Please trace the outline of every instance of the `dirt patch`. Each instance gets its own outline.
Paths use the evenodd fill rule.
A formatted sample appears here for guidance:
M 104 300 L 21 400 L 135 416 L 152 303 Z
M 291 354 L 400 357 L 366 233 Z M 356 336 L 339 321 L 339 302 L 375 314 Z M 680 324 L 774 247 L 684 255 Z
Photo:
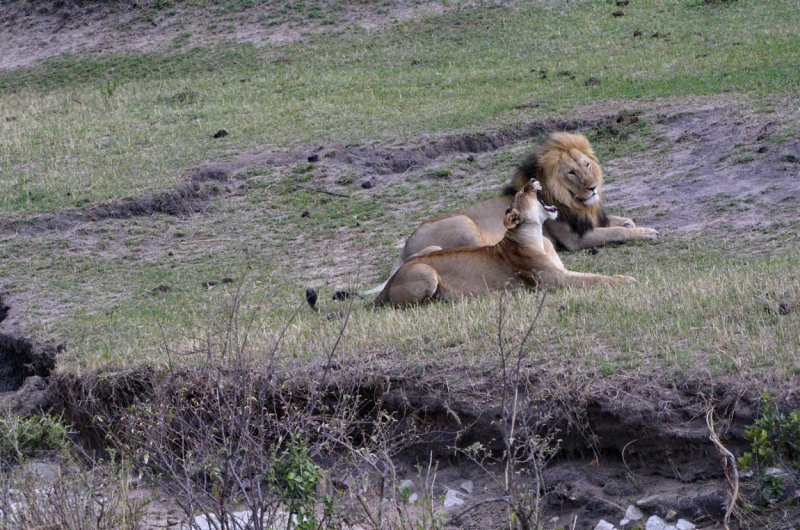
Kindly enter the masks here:
M 137 198 L 114 200 L 104 204 L 91 205 L 79 210 L 65 210 L 50 214 L 43 214 L 31 220 L 0 220 L 0 233 L 23 235 L 29 235 L 52 230 L 69 230 L 80 224 L 91 222 L 98 222 L 110 219 L 123 219 L 148 216 L 158 213 L 176 216 L 183 216 L 199 212 L 206 208 L 210 199 L 230 193 L 233 189 L 226 185 L 231 175 L 224 170 L 219 168 L 200 170 L 194 173 L 177 188 L 173 190 Z
M 608 161 L 605 170 L 622 181 L 607 186 L 607 196 L 619 197 L 626 208 L 637 211 L 637 218 L 644 224 L 669 232 L 692 232 L 711 229 L 723 232 L 732 229 L 757 231 L 774 225 L 793 221 L 800 202 L 800 164 L 797 157 L 800 152 L 800 116 L 794 104 L 776 103 L 780 110 L 767 112 L 754 110 L 746 104 L 722 102 L 699 106 L 694 109 L 675 107 L 660 109 L 650 115 L 654 133 L 662 138 L 660 153 L 648 152 Z
M 148 0 L 122 0 L 111 3 L 97 0 L 0 0 L 0 29 L 4 42 L 4 52 L 0 57 L 0 71 L 32 65 L 39 61 L 68 53 L 112 53 L 168 49 L 175 51 L 222 41 L 253 44 L 257 47 L 282 44 L 298 40 L 304 34 L 339 30 L 345 27 L 358 26 L 368 30 L 390 22 L 455 8 L 439 2 L 418 2 L 399 0 L 388 2 L 308 2 L 300 4 L 273 2 L 255 2 L 249 7 L 236 8 L 234 2 L 214 8 L 195 7 L 186 3 L 174 3 L 166 8 Z

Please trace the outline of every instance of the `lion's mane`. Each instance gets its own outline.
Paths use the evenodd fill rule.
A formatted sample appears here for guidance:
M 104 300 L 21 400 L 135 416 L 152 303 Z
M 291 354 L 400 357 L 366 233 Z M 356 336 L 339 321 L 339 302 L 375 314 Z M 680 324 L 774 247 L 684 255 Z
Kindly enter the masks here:
M 559 132 L 551 135 L 548 140 L 544 143 L 518 167 L 512 180 L 504 192 L 509 195 L 514 194 L 530 180 L 538 180 L 544 188 L 540 193 L 545 202 L 557 207 L 560 219 L 567 222 L 575 233 L 581 236 L 596 227 L 607 227 L 610 223 L 602 203 L 602 199 L 589 206 L 573 199 L 572 195 L 562 181 L 566 177 L 559 172 L 561 157 L 567 155 L 571 149 L 579 150 L 591 160 L 593 171 L 597 179 L 599 193 L 602 186 L 602 170 L 587 138 L 583 135 L 564 132 Z

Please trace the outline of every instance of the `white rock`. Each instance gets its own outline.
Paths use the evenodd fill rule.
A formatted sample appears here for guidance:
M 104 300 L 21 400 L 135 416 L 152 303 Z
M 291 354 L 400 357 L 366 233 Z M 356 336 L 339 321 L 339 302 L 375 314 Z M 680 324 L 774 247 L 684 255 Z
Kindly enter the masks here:
M 469 494 L 471 494 L 473 490 L 473 482 L 468 480 L 468 481 L 463 482 L 460 486 L 461 488 Z
M 647 521 L 645 525 L 645 530 L 667 530 L 667 525 L 663 519 L 653 514 Z
M 415 503 L 419 498 L 419 495 L 416 493 L 412 493 L 408 498 L 408 503 L 411 504 Z
M 401 491 L 405 490 L 410 491 L 414 491 L 415 487 L 414 482 L 408 479 L 404 479 L 406 480 L 401 481 L 398 487 L 399 490 Z
M 464 499 L 461 498 L 461 496 L 465 495 L 456 490 L 448 489 L 444 501 L 444 507 L 446 508 L 450 507 L 464 504 Z
M 619 525 L 620 527 L 624 527 L 630 523 L 631 521 L 631 520 L 627 518 L 622 518 L 624 519 L 620 520 Z
M 646 497 L 636 502 L 636 505 L 641 508 L 651 508 L 657 506 L 661 502 L 665 500 L 664 496 L 659 494 L 655 494 Z
M 631 520 L 637 521 L 643 518 L 644 516 L 643 512 L 635 506 L 629 505 L 625 513 L 625 518 Z
M 764 470 L 764 475 L 773 476 L 782 476 L 787 474 L 785 470 L 780 468 L 774 467 L 769 467 Z
M 594 529 L 595 530 L 616 530 L 615 526 L 612 524 L 604 520 L 600 520 Z
M 559 517 L 558 516 L 554 516 L 547 522 L 552 523 L 556 523 L 559 519 Z
M 696 530 L 697 526 L 692 523 L 688 521 L 683 519 L 679 519 L 676 524 L 675 527 L 676 525 L 677 530 Z

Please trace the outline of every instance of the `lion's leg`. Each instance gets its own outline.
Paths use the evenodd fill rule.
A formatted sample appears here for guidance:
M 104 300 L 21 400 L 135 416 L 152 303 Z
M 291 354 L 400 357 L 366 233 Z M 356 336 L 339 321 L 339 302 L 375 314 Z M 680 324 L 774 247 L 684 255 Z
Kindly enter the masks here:
M 566 286 L 577 287 L 584 287 L 596 285 L 611 285 L 623 283 L 636 283 L 635 278 L 621 275 L 609 276 L 592 273 L 582 273 L 570 271 L 549 270 L 540 272 L 539 276 L 541 283 L 544 287 L 550 288 Z
M 658 235 L 657 231 L 651 228 L 637 227 L 629 228 L 620 226 L 604 227 L 598 227 L 586 232 L 582 237 L 575 233 L 567 223 L 559 222 L 546 223 L 543 232 L 549 238 L 556 241 L 568 250 L 579 250 L 614 243 L 619 243 L 642 239 L 656 239 Z
M 412 305 L 425 303 L 435 299 L 441 283 L 441 279 L 435 268 L 423 263 L 416 263 L 402 268 L 391 282 L 388 288 L 389 301 L 395 306 Z

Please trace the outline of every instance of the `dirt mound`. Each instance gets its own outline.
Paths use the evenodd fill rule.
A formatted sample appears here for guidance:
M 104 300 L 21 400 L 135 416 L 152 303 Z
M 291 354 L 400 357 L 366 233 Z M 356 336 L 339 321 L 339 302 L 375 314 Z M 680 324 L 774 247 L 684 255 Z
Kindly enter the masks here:
M 33 341 L 14 332 L 0 331 L 0 408 L 7 407 L 14 413 L 23 415 L 49 405 L 51 398 L 46 389 L 45 379 L 54 368 L 57 354 L 63 351 L 63 344 L 37 344 Z M 0 325 L 6 320 L 12 308 L 5 301 L 5 295 L 0 292 Z

